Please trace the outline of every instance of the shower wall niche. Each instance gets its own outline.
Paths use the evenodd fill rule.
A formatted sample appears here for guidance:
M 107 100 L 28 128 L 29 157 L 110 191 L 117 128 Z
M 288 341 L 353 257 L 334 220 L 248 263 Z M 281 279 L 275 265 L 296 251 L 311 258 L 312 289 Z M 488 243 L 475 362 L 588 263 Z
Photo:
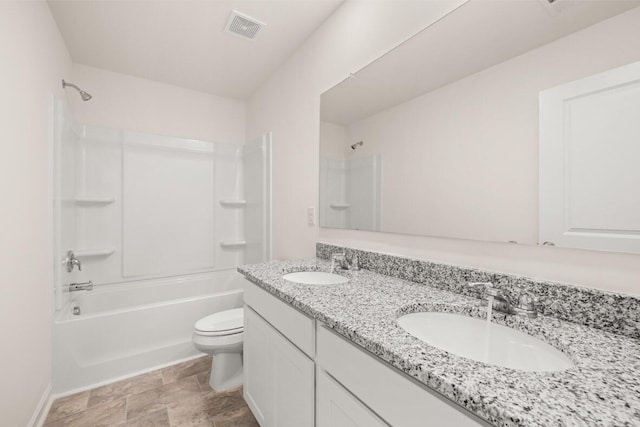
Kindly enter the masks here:
M 54 133 L 55 171 L 54 207 L 56 228 L 54 241 L 57 258 L 61 261 L 69 249 L 82 261 L 82 271 L 68 272 L 56 261 L 57 309 L 64 304 L 67 283 L 92 280 L 95 286 L 235 268 L 239 264 L 260 262 L 270 259 L 270 135 L 240 145 L 194 140 L 78 124 L 60 102 L 56 103 Z

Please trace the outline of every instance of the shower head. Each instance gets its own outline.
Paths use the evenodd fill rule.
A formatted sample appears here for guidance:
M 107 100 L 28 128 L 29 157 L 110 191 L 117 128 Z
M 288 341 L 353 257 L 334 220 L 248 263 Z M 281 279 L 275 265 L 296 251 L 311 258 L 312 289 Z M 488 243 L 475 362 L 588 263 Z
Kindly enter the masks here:
M 80 95 L 82 100 L 86 102 L 92 99 L 92 95 L 84 91 L 74 84 L 65 82 L 64 78 L 62 81 L 62 88 L 71 87 L 78 91 Z
M 363 145 L 363 141 L 358 141 L 360 142 L 357 142 L 351 145 L 350 147 L 352 150 L 356 150 L 356 148 Z

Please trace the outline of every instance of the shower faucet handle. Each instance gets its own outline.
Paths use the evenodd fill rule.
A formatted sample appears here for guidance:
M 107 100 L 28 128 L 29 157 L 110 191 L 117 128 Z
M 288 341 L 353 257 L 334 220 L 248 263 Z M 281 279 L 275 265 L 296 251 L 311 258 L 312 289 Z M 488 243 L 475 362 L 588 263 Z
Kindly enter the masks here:
M 81 270 L 81 261 L 77 258 L 72 250 L 69 250 L 66 255 L 66 257 L 62 262 L 62 263 L 65 267 L 66 271 L 70 273 L 72 272 L 74 267 L 77 267 L 80 272 Z

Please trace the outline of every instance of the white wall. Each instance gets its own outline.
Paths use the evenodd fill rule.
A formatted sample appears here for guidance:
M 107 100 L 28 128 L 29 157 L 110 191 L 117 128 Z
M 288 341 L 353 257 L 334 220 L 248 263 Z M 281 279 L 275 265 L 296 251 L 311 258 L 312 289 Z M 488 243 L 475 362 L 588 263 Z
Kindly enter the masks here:
M 0 115 L 2 124 L 0 128 L 0 224 L 2 228 L 0 235 L 0 340 L 2 349 L 0 353 L 0 424 L 8 426 L 23 426 L 28 425 L 42 398 L 46 398 L 51 382 L 51 320 L 52 298 L 50 239 L 49 151 L 50 96 L 65 97 L 60 80 L 71 73 L 71 64 L 68 53 L 46 3 L 38 1 L 2 1 L 0 5 L 0 94 Z
M 83 65 L 75 64 L 69 80 L 94 96 L 90 102 L 82 102 L 79 96 L 69 96 L 69 102 L 75 116 L 80 123 L 178 137 L 227 143 L 245 144 L 245 102 L 218 96 Z
M 327 122 L 320 122 L 319 137 L 322 142 L 320 145 L 319 152 L 320 157 L 326 159 L 345 159 L 350 153 L 347 151 L 353 151 L 347 148 L 351 144 L 347 144 L 347 127 Z
M 640 294 L 640 256 L 634 255 L 472 241 L 326 229 L 306 225 L 305 208 L 318 205 L 318 182 L 319 98 L 321 93 L 376 56 L 392 47 L 427 21 L 418 22 L 420 3 L 393 3 L 393 11 L 385 10 L 385 4 L 348 1 L 248 100 L 248 134 L 252 136 L 271 129 L 274 133 L 273 161 L 274 165 L 274 258 L 312 257 L 316 240 L 405 255 L 552 280 L 571 282 L 588 286 Z M 587 53 L 611 46 L 611 39 L 618 30 L 628 29 L 637 24 L 640 11 L 634 10 L 592 27 L 572 41 L 559 42 L 543 57 L 530 59 L 576 61 L 577 69 L 584 67 L 593 72 L 630 62 L 638 50 L 637 37 L 616 48 L 620 55 L 607 64 L 599 64 Z M 560 81 L 580 76 L 574 68 L 570 73 L 554 76 Z M 360 34 L 352 43 L 345 43 L 352 31 Z M 392 22 L 406 24 L 405 28 L 395 27 Z M 532 138 L 528 129 L 522 136 Z

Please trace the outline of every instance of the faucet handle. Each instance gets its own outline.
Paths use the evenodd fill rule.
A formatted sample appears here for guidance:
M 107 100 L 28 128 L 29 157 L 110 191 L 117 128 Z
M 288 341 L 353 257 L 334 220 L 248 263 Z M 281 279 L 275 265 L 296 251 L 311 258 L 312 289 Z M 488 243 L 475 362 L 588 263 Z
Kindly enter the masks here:
M 518 298 L 518 302 L 515 310 L 517 314 L 526 316 L 530 318 L 534 318 L 537 317 L 537 305 L 539 301 L 538 297 L 528 292 L 522 292 Z
M 359 259 L 357 255 L 353 255 L 351 261 L 351 269 L 354 271 L 358 271 L 360 270 Z
M 536 306 L 539 301 L 538 297 L 537 297 L 530 293 L 526 292 L 521 293 L 518 299 L 518 307 L 522 309 L 531 310 L 535 310 Z

